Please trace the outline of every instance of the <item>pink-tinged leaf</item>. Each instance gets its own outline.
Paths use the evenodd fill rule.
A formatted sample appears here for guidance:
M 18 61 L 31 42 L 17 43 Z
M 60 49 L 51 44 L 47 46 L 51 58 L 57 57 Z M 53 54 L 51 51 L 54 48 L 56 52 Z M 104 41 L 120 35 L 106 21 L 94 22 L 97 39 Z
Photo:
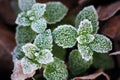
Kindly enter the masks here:
M 116 52 L 111 53 L 108 55 L 120 55 L 120 51 L 118 51 Z
M 106 80 L 110 80 L 109 76 L 105 73 L 104 73 L 102 69 L 99 69 L 98 71 L 92 74 L 86 76 L 78 77 L 73 78 L 72 80 L 91 80 L 95 79 L 101 75 L 105 76 L 106 78 Z
M 31 77 L 35 74 L 35 71 L 29 74 L 23 74 L 22 68 L 21 65 L 20 60 L 14 60 L 13 63 L 14 61 L 14 65 L 13 74 L 11 76 L 11 80 L 24 80 Z
M 116 14 L 114 13 L 117 13 L 120 9 L 120 1 L 116 1 L 118 2 L 115 2 L 111 4 L 103 6 L 99 6 L 97 10 L 99 18 L 99 20 L 106 20 L 110 18 L 114 15 Z

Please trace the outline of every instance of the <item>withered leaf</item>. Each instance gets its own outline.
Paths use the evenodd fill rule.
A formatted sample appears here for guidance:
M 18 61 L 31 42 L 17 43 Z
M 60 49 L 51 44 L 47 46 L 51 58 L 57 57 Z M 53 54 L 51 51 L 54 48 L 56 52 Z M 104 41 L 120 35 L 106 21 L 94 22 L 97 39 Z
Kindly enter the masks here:
M 99 69 L 98 71 L 92 74 L 86 76 L 78 77 L 73 78 L 72 80 L 91 80 L 95 79 L 101 75 L 102 75 L 107 78 L 106 79 L 106 80 L 110 80 L 109 76 L 105 73 L 104 73 L 102 69 Z
M 118 2 L 115 2 L 111 4 L 103 6 L 99 6 L 97 9 L 98 14 L 99 18 L 99 20 L 106 20 L 110 18 L 117 12 L 120 10 L 120 1 L 116 1 Z

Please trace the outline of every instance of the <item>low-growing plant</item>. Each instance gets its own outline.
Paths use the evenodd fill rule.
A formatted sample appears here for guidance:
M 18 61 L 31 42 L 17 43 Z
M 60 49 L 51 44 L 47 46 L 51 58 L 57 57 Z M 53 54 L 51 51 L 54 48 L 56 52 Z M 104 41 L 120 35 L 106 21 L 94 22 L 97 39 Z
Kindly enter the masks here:
M 95 8 L 92 6 L 85 7 L 82 11 L 80 11 L 76 18 L 75 23 L 76 28 L 72 25 L 67 24 L 63 25 L 60 25 L 52 31 L 51 32 L 50 26 L 48 30 L 47 24 L 51 25 L 61 21 L 67 13 L 68 9 L 67 7 L 60 2 L 37 3 L 35 0 L 20 0 L 18 1 L 19 5 L 19 9 L 20 8 L 22 12 L 18 14 L 18 16 L 15 22 L 19 25 L 18 26 L 16 32 L 16 41 L 17 45 L 13 53 L 14 58 L 12 59 L 16 59 L 20 61 L 20 64 L 22 68 L 23 74 L 30 74 L 36 70 L 43 68 L 44 68 L 43 75 L 47 80 L 67 80 L 69 75 L 67 69 L 69 69 L 71 73 L 75 76 L 83 73 L 94 63 L 95 68 L 99 68 L 99 66 L 95 60 L 94 59 L 93 54 L 97 55 L 99 53 L 108 53 L 111 49 L 112 51 L 112 42 L 107 37 L 97 33 L 98 29 L 99 29 L 98 24 L 99 26 L 98 17 Z M 67 67 L 65 63 L 64 64 L 65 51 L 66 48 L 71 48 L 71 52 L 69 56 L 68 65 Z M 76 46 L 77 44 L 77 49 L 73 50 L 72 51 L 72 47 Z

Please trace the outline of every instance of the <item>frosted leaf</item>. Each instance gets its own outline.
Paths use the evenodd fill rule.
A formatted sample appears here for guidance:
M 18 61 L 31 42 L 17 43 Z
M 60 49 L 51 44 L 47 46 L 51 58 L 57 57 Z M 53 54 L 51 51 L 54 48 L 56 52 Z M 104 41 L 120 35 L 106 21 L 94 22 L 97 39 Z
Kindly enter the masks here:
M 45 49 L 40 51 L 38 56 L 36 56 L 37 58 L 36 59 L 39 63 L 43 64 L 47 64 L 54 61 L 53 55 L 50 50 Z
M 96 33 L 97 32 L 99 27 L 98 28 L 98 23 L 97 19 L 98 21 L 98 16 L 96 11 L 94 7 L 92 6 L 87 6 L 89 7 L 85 7 L 82 11 L 79 12 L 76 18 L 75 23 L 76 27 L 78 27 L 81 21 L 85 20 L 83 19 L 89 19 L 87 20 L 91 21 L 93 28 L 93 33 Z
M 28 43 L 23 46 L 22 47 L 22 51 L 24 52 L 25 56 L 31 59 L 35 59 L 35 54 L 38 50 L 39 52 L 39 50 L 35 45 L 31 43 Z
M 25 57 L 23 59 L 22 57 L 21 63 L 22 69 L 24 74 L 29 74 L 36 70 L 41 68 L 42 65 L 32 61 L 29 59 Z
M 90 43 L 94 40 L 94 36 L 90 34 L 85 34 L 87 35 L 81 35 L 78 37 L 77 38 L 78 43 L 81 44 L 89 44 Z
M 23 11 L 25 11 L 30 10 L 34 3 L 35 5 L 36 1 L 37 0 L 18 0 L 18 4 L 20 9 Z
M 36 35 L 36 33 L 29 27 L 18 26 L 16 30 L 16 36 L 15 36 L 17 44 L 23 44 L 28 43 L 33 41 Z
M 100 53 L 106 53 L 111 50 L 112 50 L 112 42 L 110 41 L 111 40 L 106 37 L 102 35 L 96 34 L 93 36 L 95 37 L 94 41 L 90 44 L 90 48 L 94 51 Z
M 83 59 L 87 61 L 91 60 L 93 55 L 93 51 L 87 46 L 78 44 L 78 49 Z
M 23 52 L 22 51 L 22 47 L 21 49 L 22 45 L 17 45 L 19 46 L 16 46 L 13 52 L 13 58 L 17 58 L 19 60 L 23 58 L 25 56 Z
M 54 62 L 51 63 L 46 66 L 44 72 L 43 71 L 43 76 L 48 80 L 67 80 L 68 74 L 66 67 L 66 66 L 63 61 L 57 58 L 54 58 Z
M 92 63 L 92 59 L 91 59 L 88 61 L 87 61 L 83 59 L 82 58 L 81 53 L 77 50 L 73 50 L 70 54 L 69 59 L 69 63 L 68 61 L 69 65 L 69 68 L 73 75 L 75 76 L 83 73 L 90 67 Z
M 93 58 L 93 66 L 96 68 L 100 68 L 106 70 L 114 68 L 114 62 L 111 55 L 110 57 L 109 54 L 106 54 L 94 53 Z M 101 64 L 103 65 L 100 65 Z
M 33 22 L 32 23 L 31 27 L 32 29 L 33 30 L 38 33 L 43 33 L 47 27 L 47 24 L 45 19 L 41 18 L 40 19 Z
M 70 48 L 74 46 L 76 42 L 77 32 L 75 28 L 73 26 L 69 25 L 61 25 L 57 27 L 53 32 L 53 36 L 54 40 L 57 45 L 62 47 L 65 48 Z
M 68 10 L 68 8 L 60 2 L 48 2 L 46 7 L 46 11 L 44 15 L 44 17 L 47 21 L 49 24 L 53 24 L 62 20 L 66 14 Z
M 44 13 L 46 10 L 46 4 L 37 3 L 32 6 L 32 10 L 36 11 L 35 12 L 35 16 L 38 18 L 42 18 L 41 17 Z
M 52 43 L 53 41 L 51 31 L 50 29 L 46 30 L 45 32 L 38 35 L 36 37 L 34 41 L 34 43 L 40 50 L 45 49 L 53 50 L 52 49 Z
M 27 16 L 25 12 L 20 12 L 22 13 L 19 13 L 15 22 L 16 24 L 24 26 L 30 26 L 31 24 L 31 22 Z
M 85 20 L 81 21 L 77 32 L 78 32 L 78 36 L 79 35 L 89 34 L 93 32 L 93 28 L 91 22 L 87 19 L 83 19 Z

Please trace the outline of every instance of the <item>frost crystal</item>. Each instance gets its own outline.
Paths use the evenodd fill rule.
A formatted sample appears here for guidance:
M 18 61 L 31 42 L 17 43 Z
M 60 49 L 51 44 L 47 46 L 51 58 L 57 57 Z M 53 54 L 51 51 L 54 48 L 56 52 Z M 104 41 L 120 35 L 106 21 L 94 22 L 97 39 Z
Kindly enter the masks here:
M 52 49 L 52 43 L 53 41 L 51 31 L 50 29 L 46 30 L 45 32 L 38 35 L 36 37 L 34 41 L 34 43 L 40 50 L 45 49 L 53 50 Z
M 23 47 L 22 45 L 22 49 L 25 54 L 25 56 L 26 56 L 31 59 L 35 59 L 35 53 L 39 50 L 34 44 L 29 43 L 25 44 Z
M 90 48 L 94 51 L 100 53 L 106 53 L 111 50 L 112 50 L 112 42 L 106 37 L 102 35 L 96 34 L 93 36 L 95 37 L 94 41 L 90 44 Z
M 33 30 L 38 33 L 43 33 L 47 27 L 47 24 L 45 19 L 41 18 L 40 19 L 33 22 L 32 23 L 31 27 L 32 29 Z
M 62 26 L 58 26 L 53 32 L 53 37 L 55 41 L 55 43 L 59 46 L 63 47 L 64 48 L 69 48 L 74 46 L 76 42 L 77 32 L 75 28 L 73 26 L 69 25 L 60 25 Z
M 93 32 L 93 28 L 91 22 L 87 19 L 83 19 L 85 20 L 81 21 L 78 29 L 78 35 L 82 35 L 89 34 Z
M 23 44 L 28 43 L 33 41 L 36 35 L 36 33 L 29 27 L 18 26 L 17 28 L 16 37 L 15 36 L 17 44 Z
M 45 50 L 41 50 L 39 53 L 39 54 L 36 59 L 39 63 L 43 64 L 47 64 L 54 61 L 53 55 L 50 50 L 44 49 Z
M 73 75 L 78 75 L 83 73 L 89 68 L 92 63 L 92 59 L 91 59 L 88 61 L 84 60 L 84 58 L 83 60 L 81 54 L 78 50 L 74 50 L 70 53 L 69 60 L 69 68 L 71 71 Z
M 89 19 L 87 20 L 91 21 L 91 23 L 93 27 L 93 33 L 96 33 L 98 29 L 98 23 L 97 19 L 98 21 L 98 16 L 96 11 L 94 7 L 92 6 L 87 6 L 89 7 L 85 7 L 82 11 L 80 11 L 76 18 L 75 23 L 76 23 L 76 27 L 79 26 L 80 22 L 84 20 L 85 19 Z
M 80 35 L 77 39 L 78 43 L 81 44 L 86 44 L 90 43 L 94 40 L 94 36 L 90 34 L 86 34 L 88 35 Z
M 26 11 L 31 9 L 32 5 L 36 3 L 36 1 L 34 0 L 18 0 L 18 3 L 19 7 L 22 11 Z
M 57 58 L 54 58 L 54 62 L 51 63 L 46 66 L 44 72 L 43 73 L 44 77 L 48 80 L 67 80 L 68 74 L 66 67 L 66 66 L 63 61 Z
M 63 19 L 66 14 L 68 10 L 67 7 L 62 4 L 63 3 L 57 2 L 49 2 L 48 4 L 47 2 L 46 11 L 44 15 L 45 20 L 46 19 L 49 24 L 52 24 L 58 22 Z
M 46 4 L 37 3 L 32 6 L 32 10 L 36 11 L 35 12 L 35 14 L 37 18 L 41 18 L 41 17 L 44 13 L 46 10 Z
M 93 51 L 87 46 L 78 44 L 78 49 L 81 55 L 84 60 L 88 61 L 92 59 Z
M 25 56 L 23 59 L 22 57 L 21 63 L 22 69 L 24 74 L 29 74 L 38 69 L 39 68 L 40 69 L 42 65 L 40 64 L 36 64 L 38 63 L 33 62 L 27 58 Z
M 31 21 L 29 19 L 26 14 L 26 12 L 23 12 L 19 13 L 17 18 L 15 22 L 16 24 L 24 26 L 30 26 L 31 25 Z

